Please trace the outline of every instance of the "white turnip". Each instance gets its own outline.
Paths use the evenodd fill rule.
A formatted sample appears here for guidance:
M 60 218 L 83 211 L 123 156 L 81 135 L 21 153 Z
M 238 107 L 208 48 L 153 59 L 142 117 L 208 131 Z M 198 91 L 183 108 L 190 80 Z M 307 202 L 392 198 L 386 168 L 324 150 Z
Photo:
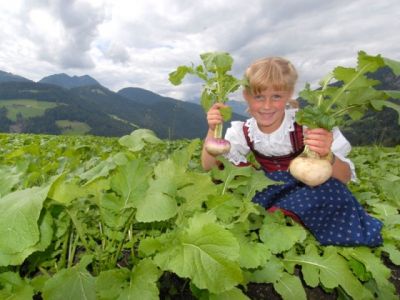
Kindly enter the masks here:
M 291 161 L 289 167 L 290 173 L 297 179 L 302 182 L 312 187 L 319 185 L 323 183 L 329 179 L 332 175 L 332 166 L 330 162 L 326 160 L 318 158 L 313 158 L 300 156 Z
M 224 154 L 229 152 L 231 147 L 230 142 L 224 139 L 220 138 L 211 138 L 206 140 L 205 144 L 205 148 L 207 152 L 214 156 L 216 156 Z
M 323 183 L 329 179 L 332 175 L 333 170 L 332 165 L 334 161 L 334 157 L 332 153 L 331 153 L 325 157 L 321 158 L 317 152 L 311 151 L 307 145 L 306 145 L 303 153 L 291 161 L 289 165 L 289 170 L 292 175 L 298 180 L 312 187 L 319 185 Z

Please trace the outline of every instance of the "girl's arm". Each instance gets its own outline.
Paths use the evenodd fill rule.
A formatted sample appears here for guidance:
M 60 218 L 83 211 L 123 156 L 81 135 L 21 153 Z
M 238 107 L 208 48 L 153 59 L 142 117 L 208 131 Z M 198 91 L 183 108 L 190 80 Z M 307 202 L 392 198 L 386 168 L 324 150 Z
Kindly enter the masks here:
M 337 157 L 334 157 L 334 162 L 332 166 L 333 171 L 331 176 L 341 181 L 346 184 L 347 183 L 350 181 L 351 177 L 351 172 L 349 164 L 347 162 L 343 162 L 342 160 Z

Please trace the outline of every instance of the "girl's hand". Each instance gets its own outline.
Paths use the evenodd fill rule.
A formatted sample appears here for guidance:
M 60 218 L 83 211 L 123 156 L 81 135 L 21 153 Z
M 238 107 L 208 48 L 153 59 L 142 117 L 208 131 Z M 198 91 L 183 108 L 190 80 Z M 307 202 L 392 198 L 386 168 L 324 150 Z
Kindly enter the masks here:
M 325 129 L 320 128 L 316 128 L 314 129 L 305 129 L 304 133 L 305 139 L 304 138 L 304 143 L 309 146 L 310 150 L 314 151 L 320 155 L 322 157 L 323 157 L 329 154 L 331 150 L 331 148 L 333 141 L 333 133 Z
M 216 126 L 217 125 L 222 123 L 223 122 L 223 118 L 219 109 L 221 108 L 228 107 L 222 103 L 215 103 L 209 110 L 207 113 L 207 122 L 210 130 L 213 131 L 215 130 Z

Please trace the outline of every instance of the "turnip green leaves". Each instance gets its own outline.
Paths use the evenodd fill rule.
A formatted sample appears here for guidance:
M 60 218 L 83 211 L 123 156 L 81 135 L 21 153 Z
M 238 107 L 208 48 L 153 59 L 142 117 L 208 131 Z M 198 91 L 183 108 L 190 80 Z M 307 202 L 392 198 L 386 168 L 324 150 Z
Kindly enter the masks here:
M 321 88 L 313 90 L 307 84 L 304 90 L 300 92 L 300 97 L 310 104 L 306 106 L 297 113 L 296 119 L 299 124 L 305 125 L 311 128 L 324 128 L 330 130 L 335 126 L 342 124 L 348 118 L 354 120 L 358 120 L 365 114 L 368 109 L 377 110 L 381 110 L 384 105 L 396 110 L 399 115 L 399 125 L 400 123 L 400 105 L 389 98 L 400 98 L 399 92 L 380 90 L 374 89 L 379 81 L 371 79 L 368 75 L 386 66 L 390 68 L 396 76 L 400 75 L 400 62 L 384 58 L 379 55 L 373 57 L 360 50 L 358 54 L 358 62 L 355 68 L 336 67 L 330 75 L 324 78 L 320 83 Z

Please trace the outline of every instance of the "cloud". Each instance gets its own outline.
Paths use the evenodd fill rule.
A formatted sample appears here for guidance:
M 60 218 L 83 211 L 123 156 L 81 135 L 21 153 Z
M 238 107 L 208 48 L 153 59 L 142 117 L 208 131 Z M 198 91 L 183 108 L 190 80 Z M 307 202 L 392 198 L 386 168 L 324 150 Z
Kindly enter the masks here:
M 202 83 L 194 78 L 188 77 L 181 86 L 176 87 L 169 83 L 168 74 L 181 64 L 200 63 L 199 53 L 211 51 L 229 51 L 235 60 L 233 72 L 235 76 L 241 77 L 246 67 L 255 59 L 266 56 L 278 55 L 289 58 L 299 71 L 298 91 L 307 82 L 315 84 L 337 65 L 354 66 L 358 50 L 364 50 L 370 54 L 380 54 L 395 59 L 400 59 L 400 37 L 397 32 L 400 27 L 399 5 L 397 0 L 377 1 L 373 0 L 337 1 L 305 0 L 301 1 L 255 0 L 248 2 L 229 0 L 199 1 L 177 0 L 73 0 L 69 1 L 55 0 L 13 0 L 11 4 L 0 11 L 0 68 L 36 80 L 53 73 L 66 72 L 78 75 L 89 74 L 111 89 L 116 90 L 129 86 L 142 87 L 163 95 L 184 99 L 199 98 Z M 240 98 L 240 93 L 234 96 Z
M 94 63 L 88 52 L 91 48 L 91 44 L 97 36 L 97 27 L 105 20 L 104 6 L 95 6 L 85 1 L 74 0 L 70 1 L 55 0 L 55 1 L 48 0 L 24 1 L 22 14 L 27 21 L 24 26 L 31 40 L 36 46 L 36 52 L 39 59 L 56 64 L 61 68 L 79 68 L 86 69 L 94 67 Z

